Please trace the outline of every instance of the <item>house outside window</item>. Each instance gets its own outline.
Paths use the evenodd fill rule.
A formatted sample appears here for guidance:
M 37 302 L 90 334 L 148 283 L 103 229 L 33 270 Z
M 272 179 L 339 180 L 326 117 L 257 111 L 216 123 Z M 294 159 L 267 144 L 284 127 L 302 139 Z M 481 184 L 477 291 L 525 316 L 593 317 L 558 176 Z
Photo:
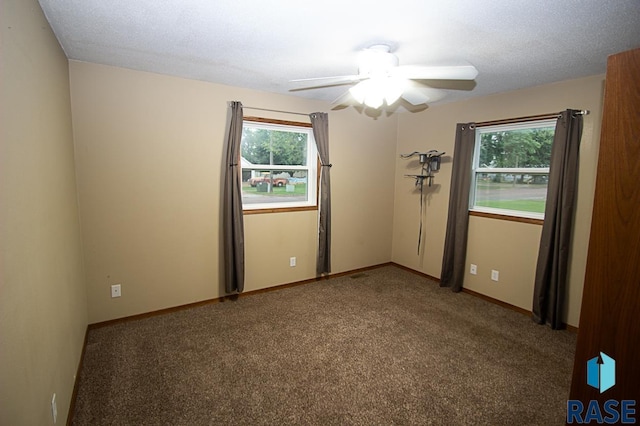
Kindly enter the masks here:
M 555 129 L 556 119 L 481 127 L 476 128 L 476 141 L 472 173 L 472 180 L 470 200 L 470 210 L 480 212 L 537 219 L 544 219 L 551 152 Z
M 251 121 L 251 118 L 244 118 L 241 148 L 242 192 L 243 209 L 247 212 L 270 212 L 283 209 L 290 210 L 308 210 L 317 208 L 317 152 L 311 124 L 269 120 Z

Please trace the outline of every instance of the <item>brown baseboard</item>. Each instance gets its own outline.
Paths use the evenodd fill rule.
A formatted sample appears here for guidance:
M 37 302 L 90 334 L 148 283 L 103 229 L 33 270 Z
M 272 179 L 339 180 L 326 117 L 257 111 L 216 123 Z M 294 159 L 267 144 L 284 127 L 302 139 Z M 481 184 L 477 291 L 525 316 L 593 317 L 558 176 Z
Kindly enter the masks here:
M 114 319 L 90 324 L 88 326 L 89 330 L 105 327 L 121 323 L 143 319 L 165 314 L 211 304 L 221 302 L 223 298 L 215 298 L 173 307 L 166 308 L 154 311 Z
M 319 281 L 341 277 L 379 268 L 392 265 L 391 261 L 386 263 L 379 264 L 338 273 L 325 275 L 304 280 L 274 286 L 262 289 L 255 290 L 234 295 L 228 296 L 223 296 L 222 299 L 233 299 L 269 292 L 297 286 Z
M 88 325 L 88 330 L 108 326 L 115 324 L 142 319 L 206 305 L 224 302 L 228 300 L 235 300 L 239 298 L 297 286 L 328 279 L 336 278 L 386 266 L 394 266 L 435 282 L 440 284 L 440 279 L 400 264 L 393 262 L 387 262 L 379 264 L 338 273 L 325 275 L 304 280 L 274 286 L 270 287 L 232 295 L 228 295 L 220 297 L 158 310 L 91 324 Z M 532 315 L 531 311 L 516 306 L 468 289 L 462 287 L 462 292 L 466 293 L 511 310 L 530 316 Z M 576 333 L 578 332 L 578 328 L 564 323 L 567 330 Z
M 379 264 L 338 273 L 325 275 L 304 280 L 274 286 L 262 289 L 254 290 L 238 294 L 228 295 L 187 304 L 162 309 L 140 314 L 89 324 L 88 329 L 95 329 L 125 322 L 143 319 L 166 314 L 183 310 L 227 301 L 258 294 L 274 291 L 328 279 L 336 278 L 382 267 L 392 265 L 396 265 L 391 262 Z
M 531 312 L 523 308 L 510 304 L 480 293 L 470 290 L 466 288 L 462 288 L 461 291 L 489 302 L 522 314 L 526 315 L 531 316 Z
M 471 290 L 462 287 L 462 292 L 469 294 L 500 306 L 528 316 L 532 318 L 532 312 L 528 310 L 499 300 Z M 563 326 L 566 330 L 574 333 L 578 333 L 578 328 L 567 324 L 563 322 Z
M 437 283 L 440 283 L 440 278 L 435 277 L 416 270 L 411 268 L 394 262 L 390 262 L 390 264 L 394 266 L 412 273 L 431 280 Z
M 485 295 L 466 288 L 462 288 L 461 291 L 465 293 L 482 299 L 500 306 L 531 317 L 533 313 L 530 311 Z M 397 263 L 391 262 L 392 265 L 405 270 L 439 283 L 440 283 L 440 279 L 421 272 Z M 563 324 L 566 329 L 571 332 L 578 333 L 578 328 L 567 324 Z
M 574 326 L 572 326 L 568 324 L 564 324 L 564 325 L 568 331 L 572 332 L 577 334 L 579 330 L 579 328 Z
M 74 384 L 67 416 L 67 420 L 66 425 L 69 426 L 72 424 L 75 407 L 77 396 L 78 391 L 79 379 L 83 364 L 87 343 L 89 327 L 85 328 L 85 334 L 80 358 L 75 377 Z

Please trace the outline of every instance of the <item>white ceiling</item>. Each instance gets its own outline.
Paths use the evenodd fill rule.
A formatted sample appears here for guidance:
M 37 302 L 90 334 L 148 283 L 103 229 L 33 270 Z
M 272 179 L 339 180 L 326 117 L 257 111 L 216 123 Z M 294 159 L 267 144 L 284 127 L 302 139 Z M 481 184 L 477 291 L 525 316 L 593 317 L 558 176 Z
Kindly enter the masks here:
M 640 0 L 394 0 L 388 1 L 326 0 L 318 2 L 290 0 L 38 0 L 69 59 L 99 63 L 278 93 L 332 101 L 345 91 L 348 86 L 292 91 L 291 79 L 357 74 L 356 52 L 375 43 L 390 43 L 401 64 L 442 65 L 471 63 L 480 71 L 472 90 L 451 90 L 441 103 L 585 76 L 604 73 L 608 55 L 640 46 Z

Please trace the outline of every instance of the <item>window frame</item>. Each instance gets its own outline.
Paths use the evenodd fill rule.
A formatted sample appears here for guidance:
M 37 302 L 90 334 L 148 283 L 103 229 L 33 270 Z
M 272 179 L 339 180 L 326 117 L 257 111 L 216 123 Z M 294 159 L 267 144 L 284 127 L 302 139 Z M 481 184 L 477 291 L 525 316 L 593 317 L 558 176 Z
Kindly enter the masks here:
M 471 168 L 471 183 L 469 197 L 469 215 L 524 222 L 526 223 L 541 224 L 544 222 L 544 212 L 540 213 L 481 206 L 475 206 L 476 199 L 477 179 L 479 174 L 500 173 L 518 175 L 549 175 L 549 167 L 541 168 L 517 167 L 519 168 L 501 168 L 479 167 L 482 134 L 500 131 L 520 130 L 537 128 L 550 127 L 555 128 L 557 122 L 557 118 L 541 117 L 538 119 L 526 119 L 521 121 L 480 125 L 476 125 L 476 133 L 473 160 Z
M 238 164 L 240 164 L 240 177 L 244 170 L 264 170 L 265 166 L 271 170 L 307 170 L 307 191 L 308 197 L 307 201 L 301 202 L 269 203 L 258 203 L 252 204 L 243 202 L 243 215 L 318 210 L 319 162 L 316 143 L 313 135 L 312 126 L 310 123 L 273 119 L 261 117 L 243 117 L 243 128 L 247 124 L 257 128 L 265 128 L 275 130 L 284 130 L 289 131 L 297 129 L 308 134 L 307 145 L 307 166 L 278 165 L 258 165 L 250 168 L 242 167 L 242 145 L 239 153 L 240 157 Z

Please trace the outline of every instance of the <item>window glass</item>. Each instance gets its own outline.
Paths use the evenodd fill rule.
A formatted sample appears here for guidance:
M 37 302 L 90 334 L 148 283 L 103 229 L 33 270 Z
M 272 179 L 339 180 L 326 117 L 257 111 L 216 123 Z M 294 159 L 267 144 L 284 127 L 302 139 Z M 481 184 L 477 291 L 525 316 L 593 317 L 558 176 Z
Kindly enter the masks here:
M 555 120 L 540 121 L 487 127 L 479 127 L 476 131 L 476 143 L 472 176 L 473 180 L 470 203 L 471 210 L 535 218 L 544 218 L 551 151 L 554 136 Z
M 311 127 L 284 124 L 244 121 L 241 147 L 242 188 L 243 206 L 245 210 L 304 207 L 316 206 L 317 166 L 317 155 Z

